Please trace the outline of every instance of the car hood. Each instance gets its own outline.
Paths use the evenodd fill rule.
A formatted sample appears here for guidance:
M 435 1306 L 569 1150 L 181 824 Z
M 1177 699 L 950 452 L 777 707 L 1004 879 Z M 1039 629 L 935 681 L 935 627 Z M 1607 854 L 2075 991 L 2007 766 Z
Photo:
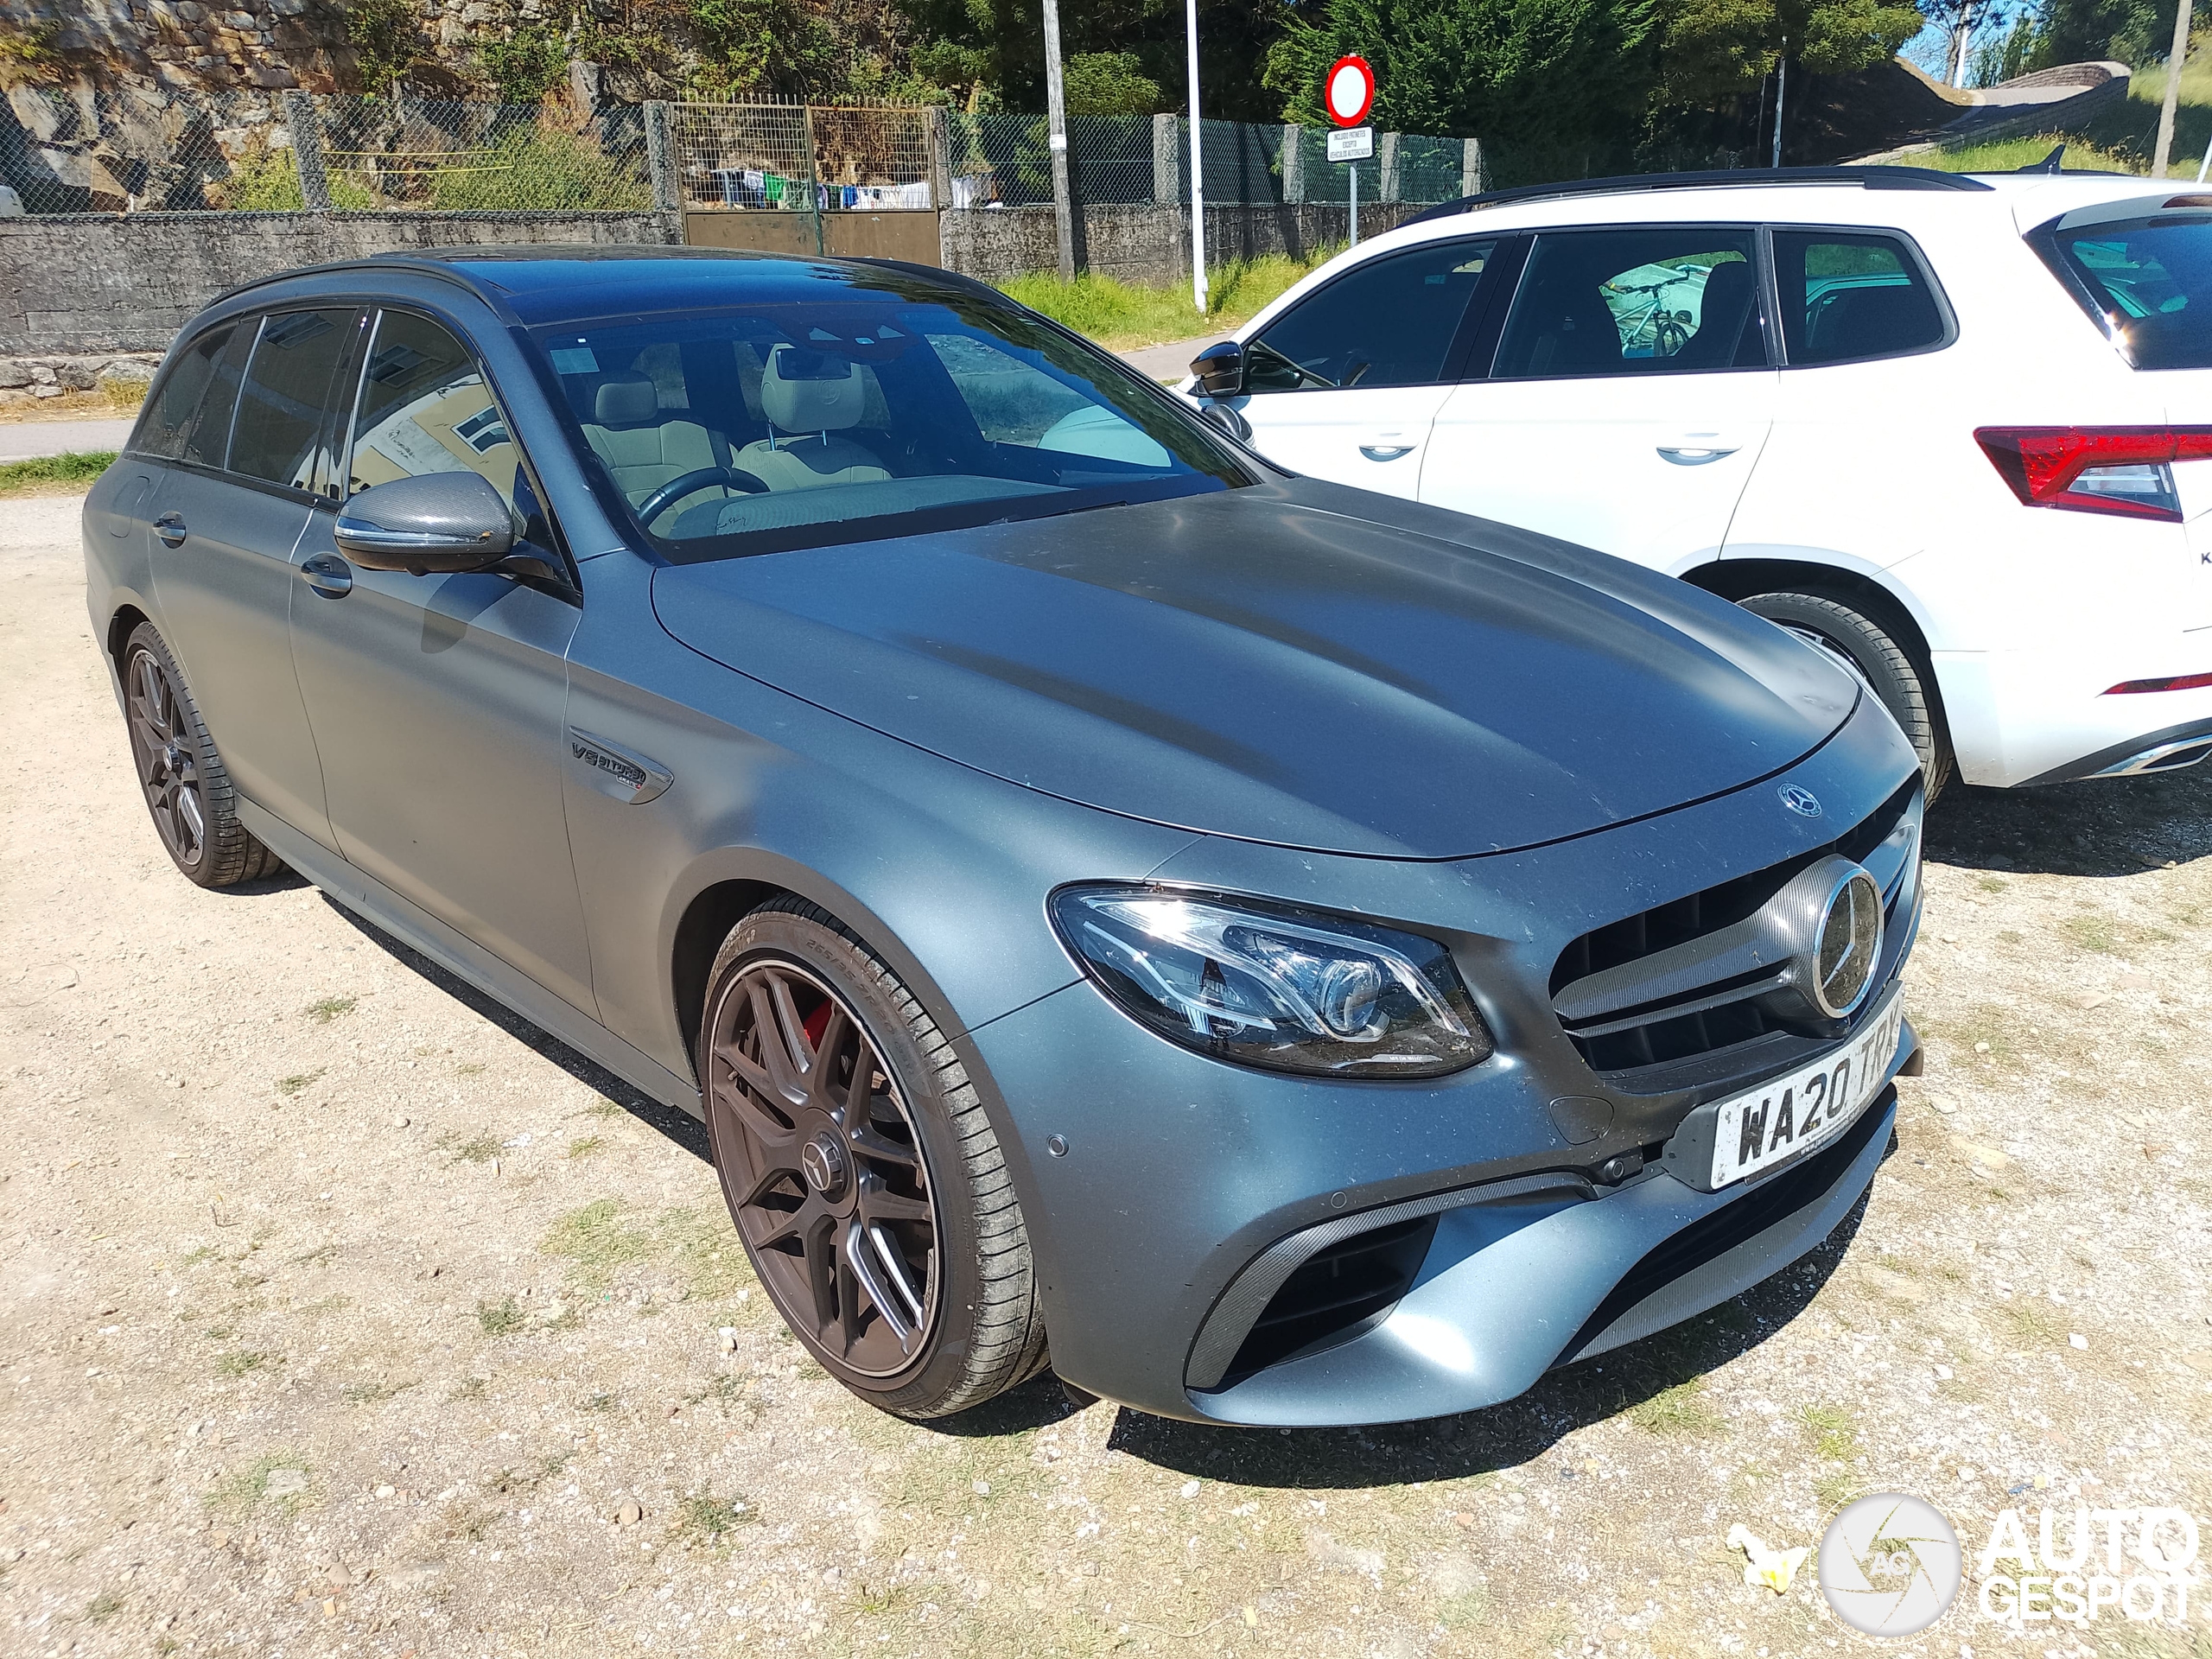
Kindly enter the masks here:
M 1833 734 L 1856 703 L 1855 682 L 1771 626 L 1685 585 L 1548 537 L 1301 479 L 1028 522 L 664 568 L 653 577 L 656 614 L 675 639 L 730 668 L 886 734 L 998 778 L 1113 812 L 1198 831 L 1321 851 L 1435 858 L 1503 851 L 1572 836 L 1721 793 L 1789 766 Z

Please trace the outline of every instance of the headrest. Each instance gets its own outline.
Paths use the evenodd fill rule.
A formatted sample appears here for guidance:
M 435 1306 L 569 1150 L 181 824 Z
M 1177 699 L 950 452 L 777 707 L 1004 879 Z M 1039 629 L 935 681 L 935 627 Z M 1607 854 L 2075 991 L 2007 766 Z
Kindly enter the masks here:
M 658 411 L 658 392 L 650 377 L 634 371 L 609 378 L 599 386 L 594 401 L 595 423 L 612 428 L 637 426 L 654 422 Z
M 845 429 L 858 423 L 865 408 L 866 386 L 860 365 L 847 358 L 784 344 L 772 352 L 761 378 L 760 400 L 764 415 L 773 426 L 795 434 Z

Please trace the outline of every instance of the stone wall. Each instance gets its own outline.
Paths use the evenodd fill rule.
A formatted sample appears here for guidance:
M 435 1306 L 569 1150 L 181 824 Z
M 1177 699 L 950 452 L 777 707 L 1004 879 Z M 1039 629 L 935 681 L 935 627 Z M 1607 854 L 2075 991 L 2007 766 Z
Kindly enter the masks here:
M 493 214 L 148 213 L 0 218 L 0 357 L 162 352 L 181 326 L 218 294 L 241 283 L 298 266 L 397 250 L 527 243 L 665 244 L 677 240 L 673 214 L 516 213 Z
M 1186 209 L 1174 205 L 1091 205 L 1077 209 L 1077 264 L 1096 274 L 1134 283 L 1168 284 L 1188 279 L 1192 264 Z M 1000 282 L 1030 271 L 1058 270 L 1054 210 L 1047 207 L 948 212 L 940 216 L 944 262 L 948 267 L 985 281 Z M 1342 204 L 1306 204 L 1210 207 L 1205 211 L 1209 265 L 1274 253 L 1304 257 L 1316 249 L 1347 240 L 1347 211 Z M 1360 226 L 1363 237 L 1377 234 L 1427 209 L 1407 203 L 1361 203 Z

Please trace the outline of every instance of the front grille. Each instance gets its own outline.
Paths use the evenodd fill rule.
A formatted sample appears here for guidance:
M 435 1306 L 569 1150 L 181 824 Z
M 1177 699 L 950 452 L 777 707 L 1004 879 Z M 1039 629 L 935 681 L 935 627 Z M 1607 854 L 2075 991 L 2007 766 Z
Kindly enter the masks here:
M 1243 1343 L 1223 1380 L 1224 1387 L 1300 1352 L 1350 1339 L 1389 1311 L 1411 1287 L 1437 1224 L 1431 1215 L 1407 1219 L 1351 1236 L 1320 1250 L 1294 1272 L 1268 1302 Z
M 1553 997 L 1592 976 L 1629 967 L 1749 920 L 1796 874 L 1830 853 L 1867 866 L 1884 890 L 1887 937 L 1874 990 L 1863 1006 L 1870 1009 L 1902 959 L 1911 909 L 1917 901 L 1919 781 L 1916 778 L 1835 842 L 1777 865 L 1722 883 L 1593 930 L 1568 944 L 1555 963 L 1549 986 Z M 1647 1007 L 1631 1007 L 1624 1017 L 1577 1022 L 1561 1014 L 1561 1027 L 1591 1068 L 1625 1092 L 1655 1094 L 1778 1070 L 1800 1049 L 1831 1044 L 1842 1032 L 1804 1033 L 1789 1028 L 1761 1002 L 1758 975 L 1683 986 L 1676 975 Z

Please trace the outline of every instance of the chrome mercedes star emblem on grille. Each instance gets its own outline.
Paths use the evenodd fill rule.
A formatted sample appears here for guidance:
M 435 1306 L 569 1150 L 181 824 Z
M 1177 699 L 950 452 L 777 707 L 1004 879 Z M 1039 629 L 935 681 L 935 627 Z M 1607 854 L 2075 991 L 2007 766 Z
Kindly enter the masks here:
M 1789 810 L 1807 818 L 1816 818 L 1821 816 L 1822 810 L 1820 801 L 1810 791 L 1798 785 L 1783 785 L 1778 791 L 1781 801 Z
M 1807 968 L 1806 982 L 1822 1013 L 1832 1019 L 1843 1019 L 1854 1013 L 1867 995 L 1880 950 L 1884 925 L 1880 891 L 1866 870 L 1853 865 L 1844 873 L 1830 893 Z

